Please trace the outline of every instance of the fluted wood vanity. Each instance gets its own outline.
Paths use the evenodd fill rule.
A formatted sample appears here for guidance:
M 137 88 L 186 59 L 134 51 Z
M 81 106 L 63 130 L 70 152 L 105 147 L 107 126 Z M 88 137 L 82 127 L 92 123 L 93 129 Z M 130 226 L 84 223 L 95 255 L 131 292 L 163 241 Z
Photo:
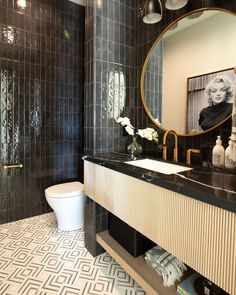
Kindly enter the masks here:
M 200 200 L 198 195 L 190 197 L 181 193 L 181 189 L 174 191 L 174 186 L 170 180 L 169 184 L 170 189 L 165 188 L 165 182 L 169 178 L 158 174 L 160 184 L 152 183 L 152 176 L 157 174 L 144 173 L 145 169 L 140 170 L 141 179 L 137 177 L 137 167 L 124 169 L 128 164 L 118 163 L 105 167 L 104 162 L 84 160 L 84 176 L 85 194 L 96 202 L 159 245 L 180 259 L 192 268 L 209 279 L 232 295 L 236 294 L 236 213 Z M 166 288 L 162 286 L 162 281 L 157 275 L 149 266 L 145 265 L 143 257 L 135 258 L 125 252 L 121 246 L 108 235 L 107 231 L 98 235 L 97 240 L 149 294 L 176 294 L 175 288 Z M 126 172 L 131 170 L 136 171 L 136 175 L 132 176 Z

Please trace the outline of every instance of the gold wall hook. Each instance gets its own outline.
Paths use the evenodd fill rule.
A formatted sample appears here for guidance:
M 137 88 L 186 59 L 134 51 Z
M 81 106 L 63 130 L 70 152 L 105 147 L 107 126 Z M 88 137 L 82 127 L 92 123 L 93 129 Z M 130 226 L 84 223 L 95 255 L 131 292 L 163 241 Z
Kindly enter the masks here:
M 5 164 L 1 167 L 3 167 L 3 169 L 8 169 L 19 168 L 23 168 L 23 164 Z

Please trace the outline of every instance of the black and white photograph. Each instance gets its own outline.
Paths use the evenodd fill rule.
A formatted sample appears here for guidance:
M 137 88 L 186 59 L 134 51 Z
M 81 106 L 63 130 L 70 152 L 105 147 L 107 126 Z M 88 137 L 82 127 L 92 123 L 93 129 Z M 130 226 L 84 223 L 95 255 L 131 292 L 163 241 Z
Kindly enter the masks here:
M 187 101 L 188 105 L 187 110 L 187 133 L 194 134 L 198 132 L 203 132 L 214 127 L 219 124 L 231 115 L 232 111 L 233 99 L 235 91 L 235 82 L 236 84 L 235 69 L 233 68 L 223 70 L 200 75 L 193 77 L 188 78 L 187 89 Z

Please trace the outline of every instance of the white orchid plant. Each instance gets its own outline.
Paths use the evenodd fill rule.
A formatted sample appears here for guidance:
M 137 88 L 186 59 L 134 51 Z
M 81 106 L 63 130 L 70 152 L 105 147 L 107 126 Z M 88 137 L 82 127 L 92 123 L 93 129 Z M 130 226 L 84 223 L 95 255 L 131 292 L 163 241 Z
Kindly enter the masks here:
M 126 117 L 120 117 L 116 119 L 116 122 L 121 124 L 124 128 L 125 127 L 126 132 L 130 135 L 135 136 L 135 134 L 141 136 L 139 137 L 145 138 L 151 141 L 152 140 L 154 140 L 156 142 L 158 142 L 158 135 L 156 131 L 152 128 L 138 129 L 139 130 L 135 133 L 134 134 L 134 129 L 135 129 L 130 122 L 130 119 Z

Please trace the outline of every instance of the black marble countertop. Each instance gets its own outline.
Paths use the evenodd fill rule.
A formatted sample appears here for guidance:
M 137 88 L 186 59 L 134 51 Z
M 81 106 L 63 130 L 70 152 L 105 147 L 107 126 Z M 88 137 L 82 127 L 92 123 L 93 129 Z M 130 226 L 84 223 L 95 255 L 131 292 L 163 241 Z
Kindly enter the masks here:
M 109 153 L 111 154 L 89 155 L 84 156 L 84 159 L 94 163 L 105 167 L 122 173 L 161 187 L 187 196 L 204 202 L 229 211 L 236 213 L 236 174 L 224 171 L 216 171 L 208 167 L 203 167 L 193 166 L 191 170 L 175 174 L 168 175 L 156 172 L 124 163 L 127 161 L 131 161 L 131 155 L 119 153 Z M 155 159 L 153 157 L 147 156 L 143 156 L 143 158 Z M 176 163 L 179 165 L 188 166 L 187 165 L 180 163 Z M 161 159 L 157 159 L 155 160 L 162 161 Z

